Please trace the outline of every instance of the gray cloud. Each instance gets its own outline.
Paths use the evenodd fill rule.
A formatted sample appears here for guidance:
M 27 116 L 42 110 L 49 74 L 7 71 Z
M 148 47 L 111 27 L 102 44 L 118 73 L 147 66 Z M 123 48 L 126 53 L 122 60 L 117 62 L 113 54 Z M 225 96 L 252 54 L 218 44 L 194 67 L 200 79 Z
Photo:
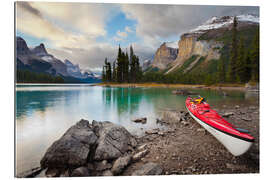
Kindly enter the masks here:
M 37 9 L 31 6 L 32 5 L 28 2 L 24 2 L 20 1 L 22 2 L 16 2 L 17 5 L 27 11 L 34 15 L 39 16 L 37 17 L 42 17 L 41 12 Z
M 259 7 L 243 6 L 222 6 L 190 5 L 145 5 L 139 4 L 137 5 L 127 4 L 122 5 L 122 9 L 126 14 L 128 18 L 137 20 L 138 23 L 136 29 L 137 34 L 147 40 L 147 42 L 154 41 L 152 38 L 156 39 L 163 38 L 167 38 L 171 36 L 179 35 L 199 25 L 213 16 L 237 15 L 246 13 L 250 13 L 259 14 Z

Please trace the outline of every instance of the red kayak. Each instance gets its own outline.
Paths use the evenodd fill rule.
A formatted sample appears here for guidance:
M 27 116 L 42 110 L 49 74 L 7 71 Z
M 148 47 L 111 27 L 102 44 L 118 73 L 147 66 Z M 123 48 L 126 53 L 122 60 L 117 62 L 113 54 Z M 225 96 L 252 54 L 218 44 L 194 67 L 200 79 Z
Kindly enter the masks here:
M 235 127 L 224 119 L 215 111 L 210 108 L 209 104 L 205 102 L 203 98 L 199 97 L 200 98 L 194 98 L 188 97 L 186 100 L 186 107 L 191 116 L 202 126 L 210 133 L 220 141 L 226 148 L 230 152 L 235 156 L 238 156 L 244 154 L 251 146 L 254 141 L 254 137 L 248 134 L 248 131 L 240 128 Z

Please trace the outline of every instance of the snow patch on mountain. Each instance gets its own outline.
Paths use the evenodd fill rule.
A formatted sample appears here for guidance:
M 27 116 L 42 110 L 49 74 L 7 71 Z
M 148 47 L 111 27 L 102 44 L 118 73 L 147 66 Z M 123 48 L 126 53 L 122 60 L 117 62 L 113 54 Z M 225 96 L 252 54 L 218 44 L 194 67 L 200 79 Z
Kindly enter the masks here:
M 226 27 L 233 23 L 234 16 L 224 16 L 222 17 L 213 17 L 201 25 L 194 29 L 190 30 L 191 33 L 195 32 L 198 33 L 208 30 L 213 29 L 217 29 L 222 27 Z M 238 21 L 247 22 L 255 23 L 259 23 L 259 17 L 255 15 L 247 14 L 243 14 L 245 15 L 240 15 L 236 16 Z

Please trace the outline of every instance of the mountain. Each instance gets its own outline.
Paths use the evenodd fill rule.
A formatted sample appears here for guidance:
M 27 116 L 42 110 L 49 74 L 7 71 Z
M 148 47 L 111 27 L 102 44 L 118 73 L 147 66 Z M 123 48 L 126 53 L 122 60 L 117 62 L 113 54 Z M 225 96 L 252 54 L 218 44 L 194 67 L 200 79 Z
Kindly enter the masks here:
M 75 65 L 71 62 L 69 60 L 65 59 L 64 62 L 67 68 L 67 72 L 72 76 L 78 78 L 83 78 L 81 72 L 81 68 L 80 70 L 79 65 Z
M 75 65 L 70 61 L 66 59 L 65 60 L 64 62 L 67 68 L 68 73 L 72 76 L 77 78 L 84 79 L 91 78 L 95 78 L 100 79 L 100 76 L 95 73 L 91 72 L 93 71 L 88 70 L 84 70 L 80 69 L 79 65 L 77 64 Z
M 152 63 L 152 60 L 151 59 L 147 59 L 143 61 L 142 70 L 144 71 L 148 69 Z
M 178 52 L 177 45 L 176 47 L 175 43 L 168 43 L 164 42 L 157 50 L 155 54 L 154 60 L 152 64 L 152 68 L 157 68 L 162 70 L 163 69 L 167 68 L 167 65 L 174 61 L 176 59 Z
M 213 17 L 202 24 L 186 33 L 182 34 L 178 43 L 178 49 L 169 47 L 164 43 L 158 48 L 155 54 L 155 58 L 151 66 L 156 67 L 155 72 L 157 70 L 163 73 L 167 74 L 175 72 L 180 72 L 185 73 L 198 71 L 205 72 L 214 72 L 217 68 L 218 60 L 222 57 L 228 58 L 229 50 L 229 43 L 231 38 L 233 21 L 234 16 L 224 16 L 222 17 Z M 244 38 L 245 44 L 250 44 L 253 37 L 255 33 L 259 27 L 259 17 L 255 15 L 247 14 L 249 15 L 242 15 L 236 16 L 238 23 L 237 28 L 240 36 Z M 174 53 L 177 52 L 177 55 Z
M 101 80 L 94 75 L 89 72 L 82 74 L 79 65 L 74 65 L 68 60 L 62 61 L 56 58 L 51 54 L 48 53 L 43 43 L 31 49 L 27 45 L 24 39 L 20 37 L 16 37 L 16 54 L 17 66 L 17 70 L 27 70 L 31 72 L 47 74 L 53 76 L 59 76 L 63 78 L 67 82 L 77 83 L 86 82 L 98 82 Z

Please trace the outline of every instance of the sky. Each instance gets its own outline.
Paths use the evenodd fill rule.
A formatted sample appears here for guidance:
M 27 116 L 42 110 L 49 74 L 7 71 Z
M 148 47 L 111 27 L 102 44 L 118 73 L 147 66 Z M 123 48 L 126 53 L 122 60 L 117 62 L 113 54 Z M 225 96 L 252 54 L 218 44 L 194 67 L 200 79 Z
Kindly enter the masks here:
M 115 61 L 119 44 L 123 50 L 128 50 L 130 45 L 132 45 L 135 53 L 139 56 L 141 62 L 146 59 L 153 58 L 155 52 L 160 45 L 164 42 L 178 42 L 182 34 L 196 27 L 214 16 L 237 15 L 250 13 L 259 15 L 259 7 L 251 6 L 233 6 L 185 5 L 165 5 L 143 4 L 115 4 L 95 3 L 41 2 L 16 2 L 16 35 L 24 38 L 30 48 L 38 45 L 44 43 L 48 52 L 63 61 L 67 59 L 74 63 L 79 65 L 82 69 L 88 69 L 94 71 L 100 71 L 106 56 L 109 61 Z

